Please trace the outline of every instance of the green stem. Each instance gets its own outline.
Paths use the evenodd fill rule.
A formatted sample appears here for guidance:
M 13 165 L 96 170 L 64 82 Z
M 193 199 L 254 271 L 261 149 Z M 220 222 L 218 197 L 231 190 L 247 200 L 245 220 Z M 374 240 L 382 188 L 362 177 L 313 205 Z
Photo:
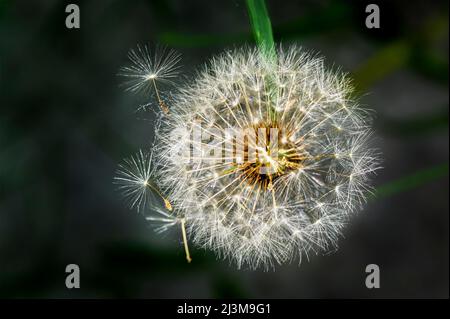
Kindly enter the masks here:
M 271 59 L 275 59 L 276 55 L 274 42 L 271 23 L 267 9 L 264 0 L 246 0 L 247 7 L 249 14 L 253 32 L 256 41 L 258 45 L 267 58 Z
M 246 0 L 247 7 L 254 36 L 258 46 L 265 58 L 270 62 L 276 63 L 277 59 L 271 23 L 267 9 L 265 4 L 265 0 Z M 275 85 L 273 85 L 273 79 L 270 75 L 266 80 L 270 92 L 269 94 L 272 102 L 275 101 L 278 93 Z M 268 109 L 268 119 L 273 122 L 276 121 L 276 113 L 271 105 Z

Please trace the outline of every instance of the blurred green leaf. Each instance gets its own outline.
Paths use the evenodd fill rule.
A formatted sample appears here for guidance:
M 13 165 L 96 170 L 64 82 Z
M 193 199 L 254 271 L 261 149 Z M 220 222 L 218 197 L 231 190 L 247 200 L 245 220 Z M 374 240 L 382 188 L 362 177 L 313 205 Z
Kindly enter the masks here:
M 411 67 L 425 75 L 442 82 L 448 82 L 448 57 L 432 47 L 441 39 L 448 39 L 448 16 L 442 17 L 435 17 L 433 16 L 422 25 L 418 32 L 409 35 L 407 38 L 393 42 L 381 48 L 370 58 L 354 72 L 353 77 L 357 85 L 357 93 L 365 91 L 369 87 L 389 74 L 405 66 Z
M 406 65 L 407 65 L 410 55 L 410 47 L 408 43 L 403 41 L 395 42 L 381 49 L 371 57 L 353 73 L 353 79 L 355 80 L 357 88 L 357 94 L 366 90 L 372 85 L 394 71 Z
M 412 174 L 390 182 L 377 188 L 376 188 L 374 196 L 376 198 L 381 198 L 393 195 L 401 192 L 408 191 L 427 183 L 448 175 L 449 171 L 449 164 L 447 163 L 446 163 L 418 171 Z

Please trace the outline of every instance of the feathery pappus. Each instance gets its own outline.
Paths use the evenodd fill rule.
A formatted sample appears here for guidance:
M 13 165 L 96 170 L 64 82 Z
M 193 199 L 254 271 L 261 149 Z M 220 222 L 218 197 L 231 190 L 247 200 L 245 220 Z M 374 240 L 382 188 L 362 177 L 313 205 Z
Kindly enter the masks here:
M 153 211 L 158 213 L 147 219 L 161 223 L 158 230 L 163 231 L 180 224 L 187 258 L 191 260 L 187 243 L 188 239 L 200 247 L 212 250 L 219 256 L 233 261 L 237 267 L 268 268 L 335 248 L 345 224 L 354 213 L 361 209 L 370 190 L 370 177 L 379 167 L 378 153 L 371 145 L 371 115 L 352 98 L 353 88 L 347 76 L 338 70 L 326 69 L 322 58 L 306 53 L 298 46 L 281 47 L 276 48 L 276 57 L 270 58 L 257 49 L 247 48 L 234 49 L 212 58 L 191 81 L 179 85 L 170 104 L 170 110 L 161 115 L 155 129 L 155 143 L 149 154 L 150 160 L 141 155 L 127 167 L 121 166 L 117 181 L 132 205 L 141 207 L 141 202 L 146 202 L 148 192 L 155 194 L 163 200 L 166 205 L 153 201 Z M 159 73 L 153 68 L 139 68 L 139 83 L 130 84 L 132 90 L 158 80 L 158 75 L 151 79 L 144 72 L 171 77 L 175 71 L 174 59 L 170 58 L 158 66 L 165 71 Z M 151 180 L 154 187 L 136 187 L 135 181 Z M 137 58 L 132 55 L 132 64 Z

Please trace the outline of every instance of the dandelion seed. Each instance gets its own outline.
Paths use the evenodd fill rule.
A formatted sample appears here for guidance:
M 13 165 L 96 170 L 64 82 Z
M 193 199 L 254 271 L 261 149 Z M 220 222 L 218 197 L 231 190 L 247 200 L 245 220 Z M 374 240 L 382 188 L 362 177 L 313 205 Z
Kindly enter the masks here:
M 114 181 L 118 186 L 124 197 L 129 203 L 131 208 L 135 208 L 139 211 L 143 211 L 148 205 L 154 201 L 155 194 L 163 200 L 167 209 L 171 211 L 172 207 L 168 199 L 163 196 L 153 180 L 154 171 L 152 168 L 152 158 L 151 154 L 143 152 L 141 149 L 136 155 L 124 160 L 122 164 L 119 165 Z
M 118 74 L 127 78 L 125 85 L 129 91 L 135 92 L 146 91 L 144 92 L 154 91 L 159 105 L 161 109 L 165 114 L 169 113 L 169 108 L 162 98 L 157 85 L 157 82 L 168 84 L 173 84 L 173 80 L 178 76 L 180 66 L 179 65 L 181 58 L 179 54 L 172 50 L 168 50 L 164 48 L 157 49 L 153 53 L 149 50 L 147 45 L 141 46 L 138 45 L 136 49 L 131 50 L 128 55 L 131 65 L 122 68 Z

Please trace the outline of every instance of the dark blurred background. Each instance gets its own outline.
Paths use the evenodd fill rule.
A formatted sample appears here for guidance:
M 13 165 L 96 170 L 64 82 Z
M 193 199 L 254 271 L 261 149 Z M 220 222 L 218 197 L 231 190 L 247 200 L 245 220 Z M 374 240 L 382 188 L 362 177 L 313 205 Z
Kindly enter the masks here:
M 183 53 L 183 72 L 188 76 L 211 56 L 225 49 L 254 42 L 244 1 L 118 0 L 72 1 L 81 7 L 81 29 L 65 28 L 67 1 L 0 0 L 0 297 L 65 298 L 93 297 L 156 298 L 244 297 L 263 298 L 386 298 L 449 297 L 449 276 L 448 163 L 449 157 L 448 106 L 448 1 L 353 1 L 335 0 L 267 1 L 276 41 L 300 44 L 325 56 L 329 64 L 339 65 L 352 74 L 362 95 L 362 103 L 376 110 L 375 128 L 384 159 L 384 168 L 374 180 L 377 195 L 346 229 L 338 251 L 332 254 L 314 256 L 299 267 L 295 264 L 280 266 L 271 272 L 238 270 L 205 251 L 192 247 L 193 263 L 186 264 L 179 232 L 158 236 L 142 216 L 126 208 L 112 182 L 117 163 L 142 147 L 150 147 L 153 129 L 152 113 L 136 112 L 140 99 L 123 92 L 117 70 L 127 62 L 126 53 L 137 44 L 164 44 Z M 81 267 L 81 288 L 69 290 L 65 287 L 65 266 L 72 262 Z M 365 285 L 365 266 L 373 262 L 381 268 L 381 288 L 369 290 Z M 381 10 L 381 29 L 367 29 L 365 8 L 368 3 L 378 3 Z

